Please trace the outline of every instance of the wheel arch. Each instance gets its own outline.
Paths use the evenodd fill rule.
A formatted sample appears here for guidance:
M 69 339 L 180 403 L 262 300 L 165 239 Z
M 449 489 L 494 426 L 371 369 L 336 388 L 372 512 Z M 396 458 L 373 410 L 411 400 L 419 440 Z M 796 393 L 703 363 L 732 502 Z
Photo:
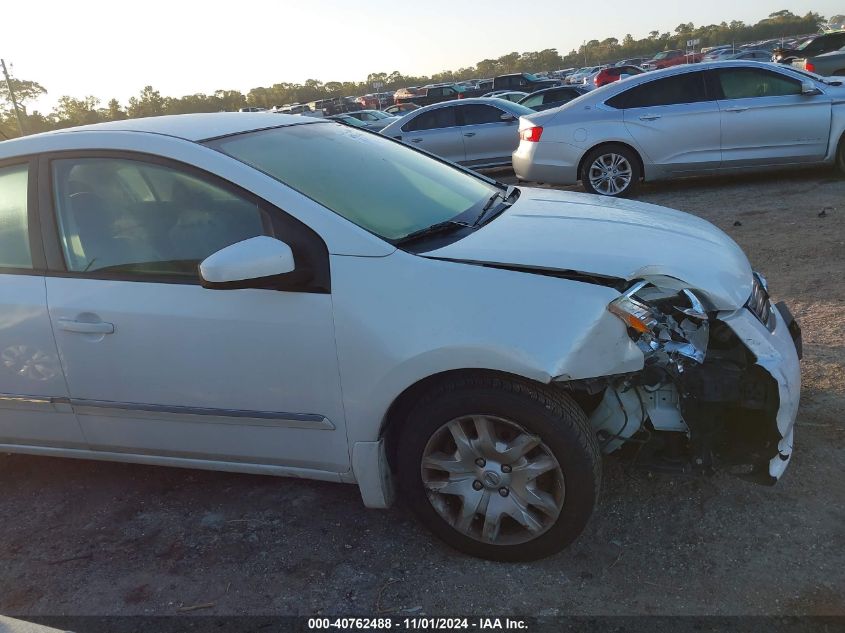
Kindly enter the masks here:
M 546 383 L 526 376 L 505 371 L 479 368 L 465 368 L 444 371 L 425 377 L 410 385 L 394 399 L 387 411 L 382 422 L 379 437 L 384 440 L 387 457 L 391 468 L 395 471 L 397 444 L 408 415 L 415 405 L 429 392 L 445 382 L 462 380 L 471 377 L 494 377 L 506 380 L 514 380 L 545 387 L 554 386 L 566 391 L 584 411 L 590 410 L 597 404 L 591 401 L 592 395 L 586 392 L 581 392 L 576 388 L 570 390 L 565 382 L 552 382 Z
M 612 141 L 605 141 L 595 144 L 584 151 L 580 158 L 576 174 L 579 181 L 583 178 L 583 171 L 587 156 L 596 149 L 609 146 L 621 146 L 632 152 L 636 158 L 640 169 L 641 180 L 645 181 L 645 167 L 644 162 L 640 153 L 634 146 L 627 142 L 618 140 Z
M 379 436 L 384 440 L 387 452 L 388 461 L 391 467 L 395 470 L 397 441 L 400 435 L 408 414 L 417 402 L 427 393 L 442 383 L 452 380 L 463 379 L 473 376 L 492 376 L 512 380 L 519 380 L 540 385 L 547 384 L 523 375 L 500 370 L 477 368 L 464 368 L 442 371 L 422 378 L 405 388 L 392 402 L 383 418 Z

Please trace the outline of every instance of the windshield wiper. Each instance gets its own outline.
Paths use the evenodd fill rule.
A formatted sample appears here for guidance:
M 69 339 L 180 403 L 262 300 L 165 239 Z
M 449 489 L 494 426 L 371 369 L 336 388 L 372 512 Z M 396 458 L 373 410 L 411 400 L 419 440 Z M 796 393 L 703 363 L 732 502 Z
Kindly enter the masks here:
M 504 192 L 500 191 L 493 194 L 481 210 L 472 225 L 473 226 L 478 226 L 484 223 L 487 218 L 485 217 L 487 213 L 493 206 L 497 200 L 501 199 L 503 205 L 508 203 L 509 200 L 516 190 L 515 185 L 510 185 Z
M 410 233 L 399 239 L 393 241 L 394 245 L 403 245 L 435 234 L 444 233 L 472 226 L 464 222 L 452 220 L 447 220 Z

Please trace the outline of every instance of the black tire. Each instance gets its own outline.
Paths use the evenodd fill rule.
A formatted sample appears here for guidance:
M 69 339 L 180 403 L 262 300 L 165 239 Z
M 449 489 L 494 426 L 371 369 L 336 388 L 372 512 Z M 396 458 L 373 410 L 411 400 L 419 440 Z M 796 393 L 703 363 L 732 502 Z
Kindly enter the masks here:
M 835 167 L 837 171 L 840 176 L 845 176 L 845 135 L 843 135 L 839 142 L 835 159 Z
M 642 175 L 639 157 L 632 150 L 625 146 L 617 144 L 607 144 L 595 148 L 586 155 L 583 161 L 580 177 L 584 188 L 588 193 L 612 197 L 628 197 L 633 194 L 639 185 Z M 592 184 L 590 177 L 591 167 L 601 156 L 617 155 L 623 157 L 630 167 L 630 180 L 626 186 L 615 193 L 611 193 L 599 190 Z
M 401 493 L 421 522 L 433 533 L 452 547 L 473 556 L 499 561 L 529 561 L 545 557 L 564 549 L 581 534 L 595 507 L 600 489 L 602 464 L 599 446 L 584 412 L 568 395 L 559 390 L 520 379 L 485 373 L 447 381 L 434 388 L 420 400 L 409 414 L 398 440 L 397 460 L 398 480 Z M 450 420 L 473 414 L 495 416 L 511 420 L 538 437 L 557 460 L 565 481 L 565 494 L 562 508 L 555 522 L 544 532 L 532 540 L 516 544 L 498 544 L 483 542 L 461 532 L 446 521 L 431 504 L 423 484 L 421 461 L 430 438 Z

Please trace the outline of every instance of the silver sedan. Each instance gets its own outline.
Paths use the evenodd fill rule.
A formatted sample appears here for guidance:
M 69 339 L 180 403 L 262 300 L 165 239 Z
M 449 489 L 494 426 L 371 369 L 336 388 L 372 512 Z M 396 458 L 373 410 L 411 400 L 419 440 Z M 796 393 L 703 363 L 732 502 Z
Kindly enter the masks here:
M 618 197 L 630 194 L 640 181 L 793 166 L 835 164 L 845 172 L 845 88 L 839 82 L 800 72 L 788 67 L 753 61 L 726 61 L 674 67 L 644 74 L 604 86 L 564 106 L 520 118 L 520 143 L 513 155 L 514 172 L 522 180 L 571 185 L 581 180 L 587 192 Z
M 400 140 L 414 147 L 418 147 L 451 161 L 475 168 L 506 166 L 511 164 L 511 155 L 519 143 L 517 124 L 519 117 L 534 113 L 527 107 L 501 99 L 493 98 L 466 98 L 430 105 L 411 112 L 382 129 L 381 134 Z

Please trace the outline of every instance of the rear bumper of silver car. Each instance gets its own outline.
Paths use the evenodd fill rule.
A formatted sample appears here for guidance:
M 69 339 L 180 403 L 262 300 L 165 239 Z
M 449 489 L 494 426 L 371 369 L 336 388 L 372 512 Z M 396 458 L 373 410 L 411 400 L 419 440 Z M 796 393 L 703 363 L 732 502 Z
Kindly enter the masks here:
M 583 150 L 574 146 L 564 143 L 542 142 L 532 142 L 522 140 L 512 156 L 513 168 L 517 178 L 524 181 L 564 185 L 578 183 L 578 166 Z

